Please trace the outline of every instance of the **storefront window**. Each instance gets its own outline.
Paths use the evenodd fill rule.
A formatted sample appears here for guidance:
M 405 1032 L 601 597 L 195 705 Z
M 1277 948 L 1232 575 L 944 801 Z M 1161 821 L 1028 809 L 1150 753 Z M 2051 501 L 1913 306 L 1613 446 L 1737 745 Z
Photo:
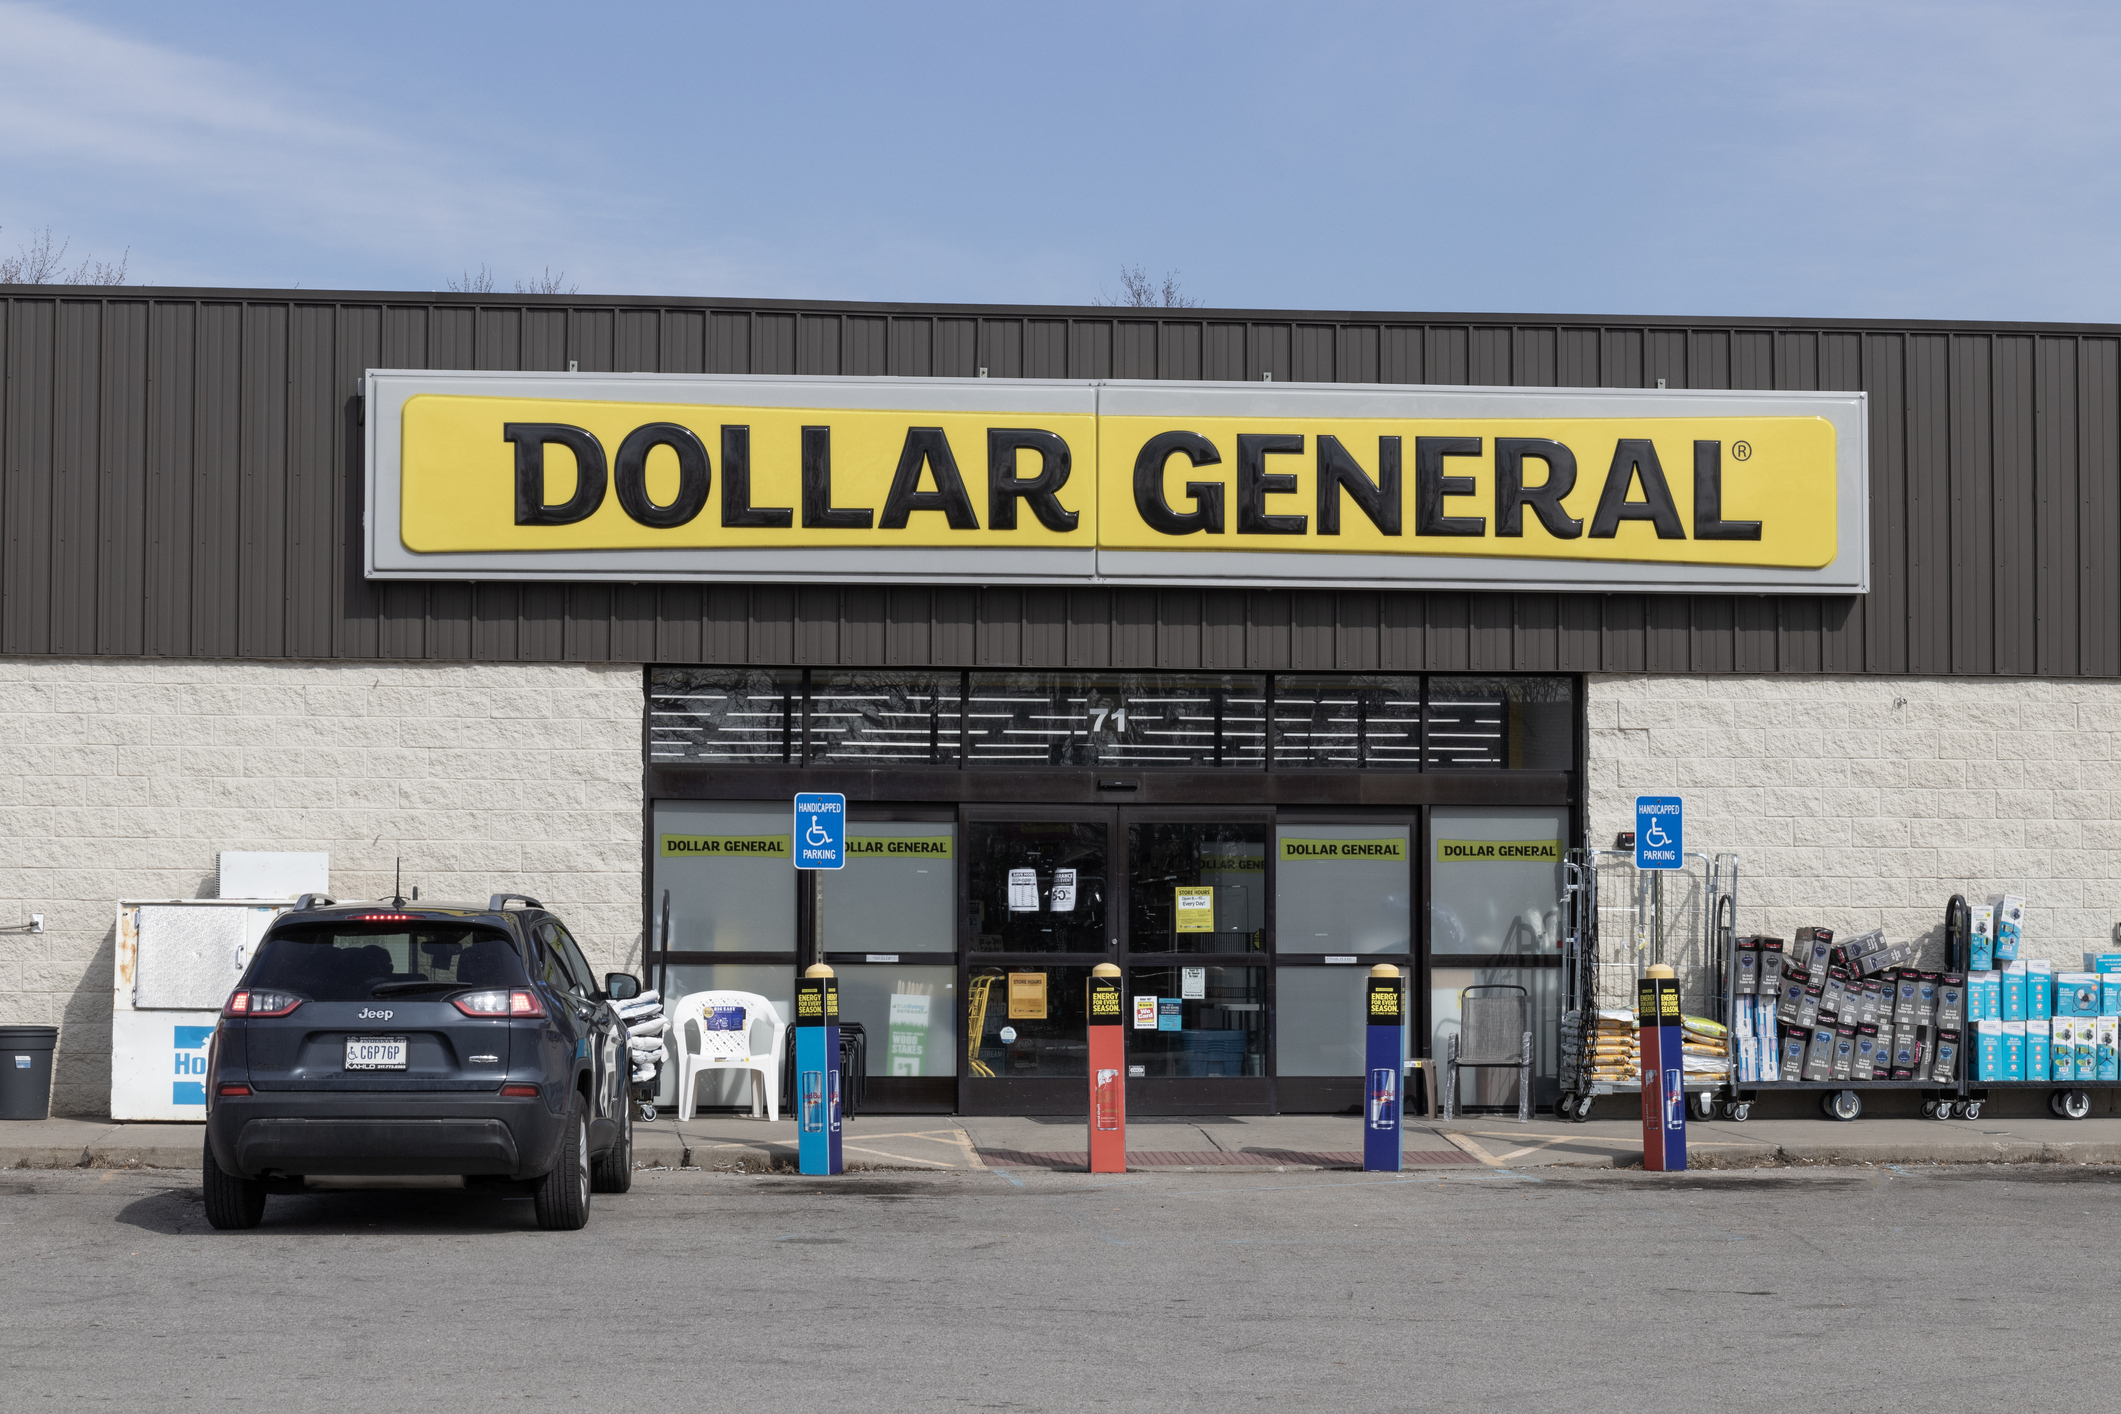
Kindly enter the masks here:
M 1326 1076 L 1356 1078 L 1365 1074 L 1367 1037 L 1367 987 L 1369 968 L 1353 966 L 1277 967 L 1276 972 L 1276 1062 L 1278 1075 L 1297 1077 Z M 1402 1030 L 1409 1048 L 1413 1040 L 1411 1027 Z
M 1534 1104 L 1550 1101 L 1557 1072 L 1555 1046 L 1560 977 L 1560 969 L 1512 967 L 1478 968 L 1436 967 L 1430 974 L 1431 1054 L 1441 1066 L 1451 1037 L 1460 1031 L 1463 989 L 1471 987 L 1522 987 L 1526 990 L 1529 1028 L 1532 1034 L 1535 1079 Z M 1459 1104 L 1469 1106 L 1494 1106 L 1515 1109 L 1519 1071 L 1483 1068 L 1461 1071 Z
M 651 762 L 688 762 L 786 764 L 801 758 L 799 736 L 802 675 L 799 670 L 658 669 L 651 674 L 648 709 L 648 754 Z
M 836 965 L 842 1023 L 855 1022 L 864 1027 L 867 1053 L 866 1074 L 878 1077 L 949 1077 L 957 1074 L 957 1026 L 956 969 L 952 966 Z
M 662 897 L 669 891 L 671 928 L 667 947 L 674 952 L 792 952 L 796 946 L 796 881 L 790 853 L 791 807 L 787 802 L 703 802 L 662 800 L 653 805 L 653 917 L 660 928 Z
M 1277 875 L 1275 947 L 1280 954 L 1403 954 L 1411 951 L 1412 862 L 1409 857 L 1410 828 L 1403 824 L 1279 824 L 1276 829 Z
M 1246 966 L 1175 966 L 1129 968 L 1126 991 L 1133 1009 L 1126 1053 L 1130 1066 L 1140 1066 L 1145 1078 L 1264 1076 L 1266 969 Z
M 1276 769 L 1317 768 L 1419 769 L 1421 765 L 1421 680 L 1417 677 L 1305 677 L 1278 675 L 1273 682 L 1273 763 Z
M 956 764 L 959 753 L 961 678 L 959 673 L 915 675 L 903 673 L 834 674 L 814 673 L 810 684 L 807 717 L 807 762 L 812 765 L 841 766 L 872 762 L 889 767 L 928 763 Z
M 1553 954 L 1559 945 L 1562 858 L 1567 832 L 1567 811 L 1557 807 L 1436 807 L 1430 814 L 1431 919 L 1429 945 L 1432 954 Z
M 970 949 L 989 952 L 1106 952 L 1107 946 L 1105 886 L 1109 830 L 1103 823 L 1079 821 L 973 821 L 966 826 Z
M 956 950 L 953 920 L 956 896 L 955 826 L 947 822 L 885 822 L 856 820 L 848 822 L 848 855 L 843 869 L 820 872 L 819 926 L 823 949 L 828 953 L 948 953 Z
M 969 766 L 1261 768 L 1265 758 L 1266 679 L 1258 676 L 1210 675 L 971 673 L 965 724 Z
M 1575 722 L 1573 680 L 1562 677 L 1430 677 L 1426 734 L 1427 762 L 1429 769 L 1518 769 L 1564 771 L 1574 766 Z
M 1229 953 L 1262 951 L 1265 945 L 1265 824 L 1179 823 L 1151 822 L 1128 825 L 1129 891 L 1129 948 L 1136 952 Z
M 1087 1076 L 1086 987 L 1090 968 L 1003 964 L 975 966 L 971 971 L 966 1000 L 969 1074 L 974 1078 L 1083 1077 Z

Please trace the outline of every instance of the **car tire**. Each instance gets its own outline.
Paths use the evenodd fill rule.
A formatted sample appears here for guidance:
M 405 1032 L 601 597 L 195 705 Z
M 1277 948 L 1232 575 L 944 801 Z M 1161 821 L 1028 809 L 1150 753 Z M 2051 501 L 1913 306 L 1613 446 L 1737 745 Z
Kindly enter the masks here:
M 586 1226 L 589 1215 L 591 1182 L 587 1135 L 587 1119 L 583 1102 L 577 1094 L 570 1105 L 565 1136 L 554 1168 L 539 1180 L 533 1195 L 535 1212 L 539 1228 L 550 1231 L 574 1231 Z
M 622 1101 L 618 1136 L 604 1154 L 594 1159 L 591 1170 L 592 1190 L 599 1193 L 624 1193 L 630 1190 L 633 1176 L 633 1106 L 630 1098 Z
M 225 1172 L 218 1164 L 209 1138 L 205 1143 L 202 1164 L 202 1183 L 205 1213 L 211 1226 L 219 1230 L 245 1230 L 257 1227 L 262 1220 L 267 1195 L 263 1181 L 243 1178 Z

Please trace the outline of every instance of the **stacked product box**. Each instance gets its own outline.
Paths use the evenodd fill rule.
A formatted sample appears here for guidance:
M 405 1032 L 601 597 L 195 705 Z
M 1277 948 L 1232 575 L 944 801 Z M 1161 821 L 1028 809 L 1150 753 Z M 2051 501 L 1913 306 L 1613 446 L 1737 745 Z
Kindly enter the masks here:
M 1865 933 L 1836 946 L 1831 929 L 1807 928 L 1788 943 L 1773 937 L 1738 939 L 1734 978 L 1735 997 L 1733 1063 L 1738 1083 L 1862 1083 L 1888 1080 L 1948 1084 L 1957 1078 L 1958 1055 L 1968 1016 L 1966 977 L 1905 967 L 1915 956 L 1913 943 L 1888 944 L 1881 933 Z

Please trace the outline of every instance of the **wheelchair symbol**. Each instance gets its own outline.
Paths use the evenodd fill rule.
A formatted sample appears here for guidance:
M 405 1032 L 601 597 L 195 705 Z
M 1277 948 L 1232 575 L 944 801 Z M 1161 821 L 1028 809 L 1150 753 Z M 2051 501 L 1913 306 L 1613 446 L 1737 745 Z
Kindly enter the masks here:
M 824 830 L 820 818 L 814 815 L 805 833 L 805 844 L 814 848 L 821 848 L 830 844 L 832 840 L 830 832 Z
M 1660 849 L 1672 843 L 1671 837 L 1661 830 L 1661 820 L 1653 818 L 1647 831 L 1644 836 L 1644 842 L 1649 848 Z

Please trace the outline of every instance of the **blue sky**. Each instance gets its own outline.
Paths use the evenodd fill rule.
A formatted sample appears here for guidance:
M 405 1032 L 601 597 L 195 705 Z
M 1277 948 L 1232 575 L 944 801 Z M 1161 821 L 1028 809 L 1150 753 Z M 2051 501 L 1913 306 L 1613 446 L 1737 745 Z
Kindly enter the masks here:
M 1116 291 L 1122 262 L 1168 271 L 1211 307 L 2121 321 L 2114 234 L 2121 218 L 2121 5 L 1714 3 L 811 5 L 73 3 L 0 3 L 0 251 L 45 225 L 156 284 L 424 290 L 484 261 L 507 287 L 549 265 L 584 292 L 1076 304 Z

